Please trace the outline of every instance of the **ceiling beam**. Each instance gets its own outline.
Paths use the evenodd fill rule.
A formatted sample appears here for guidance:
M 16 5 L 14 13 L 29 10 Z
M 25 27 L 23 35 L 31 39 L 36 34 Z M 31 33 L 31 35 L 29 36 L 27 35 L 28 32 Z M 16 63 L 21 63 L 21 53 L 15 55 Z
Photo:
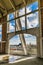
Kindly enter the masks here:
M 5 3 L 4 0 L 1 1 L 1 2 L 7 12 L 7 8 Z
M 2 12 L 4 17 L 7 13 L 7 10 L 5 6 L 4 1 L 2 0 L 0 4 L 0 9 Z
M 27 1 L 23 0 L 25 6 L 26 6 L 26 2 Z
M 16 8 L 14 3 L 13 0 L 9 0 L 10 3 L 13 9 L 15 10 Z
M 4 11 L 5 9 L 1 3 L 0 2 L 0 6 Z
M 0 12 L 1 16 L 3 16 L 3 12 L 0 8 Z

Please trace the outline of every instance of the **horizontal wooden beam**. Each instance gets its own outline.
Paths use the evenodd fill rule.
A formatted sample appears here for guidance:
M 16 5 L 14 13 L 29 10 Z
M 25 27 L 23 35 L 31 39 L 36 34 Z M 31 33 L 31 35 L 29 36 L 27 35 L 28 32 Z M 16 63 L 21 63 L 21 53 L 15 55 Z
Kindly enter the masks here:
M 9 33 L 7 33 L 8 39 L 10 39 L 16 35 L 21 34 L 29 34 L 37 36 L 39 36 L 39 28 L 37 26 L 36 28 L 32 28 L 25 30 L 21 30 Z

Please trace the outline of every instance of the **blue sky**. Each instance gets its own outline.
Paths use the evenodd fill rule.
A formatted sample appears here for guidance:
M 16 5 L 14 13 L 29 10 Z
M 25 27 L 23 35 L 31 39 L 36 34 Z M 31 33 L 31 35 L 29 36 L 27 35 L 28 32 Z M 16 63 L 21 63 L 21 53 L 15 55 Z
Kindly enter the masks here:
M 27 28 L 32 28 L 38 26 L 39 22 L 38 24 L 38 12 L 34 13 L 30 15 L 27 16 Z M 36 37 L 29 34 L 24 34 L 25 39 L 27 44 L 32 43 L 32 44 L 36 44 Z M 26 8 L 27 12 L 28 13 L 37 9 L 38 9 L 38 2 L 37 1 L 33 3 L 32 4 L 27 6 Z M 14 36 L 11 40 L 10 38 L 10 42 L 9 40 L 10 44 L 14 44 L 12 45 L 21 43 L 19 36 L 20 35 L 18 35 Z M 15 23 L 14 22 L 16 21 L 12 20 L 14 21 L 11 21 L 9 26 L 10 32 L 14 32 L 15 27 Z M 22 29 L 25 29 L 25 18 L 23 16 L 20 20 L 22 25 Z M 19 16 L 24 14 L 24 8 L 22 9 L 20 9 L 19 12 Z M 10 20 L 14 18 L 14 15 L 12 14 L 9 15 L 10 19 Z M 0 40 L 1 38 L 1 32 L 0 34 Z M 0 28 L 0 33 L 1 31 L 1 26 Z
M 29 10 L 33 11 L 37 9 L 38 9 L 38 2 L 36 0 L 36 2 L 30 5 L 28 6 L 30 7 L 26 6 L 30 9 Z

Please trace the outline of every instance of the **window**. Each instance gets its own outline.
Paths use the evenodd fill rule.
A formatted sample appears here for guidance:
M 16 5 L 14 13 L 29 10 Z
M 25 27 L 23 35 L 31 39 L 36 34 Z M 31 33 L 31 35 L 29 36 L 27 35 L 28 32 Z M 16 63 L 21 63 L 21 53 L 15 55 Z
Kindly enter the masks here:
M 35 2 L 31 4 L 26 7 L 26 13 L 28 13 L 38 9 L 38 1 Z
M 29 15 L 27 15 L 27 29 L 37 27 L 39 27 L 38 15 L 38 12 L 34 12 L 36 13 L 33 13 Z
M 19 31 L 19 30 L 25 30 L 25 28 L 27 29 L 29 29 L 29 28 L 39 27 L 39 22 L 38 22 L 38 12 L 35 12 L 35 13 L 31 13 L 28 15 L 27 13 L 37 10 L 38 9 L 38 1 L 35 2 L 27 6 L 26 6 L 26 13 L 25 13 L 25 7 L 17 11 L 17 14 L 18 14 L 17 17 L 16 17 L 17 19 L 16 20 L 18 22 L 16 23 L 16 31 Z M 14 24 L 15 20 L 12 20 L 13 19 L 15 18 L 15 13 L 12 13 L 8 15 L 8 18 L 10 20 L 11 23 L 8 25 L 11 26 L 10 28 L 10 30 L 14 31 L 13 29 L 14 29 L 15 23 Z M 20 25 L 17 24 L 19 23 L 19 20 L 21 25 L 22 29 L 20 28 Z M 26 18 L 27 19 L 26 22 L 25 22 L 25 14 L 27 14 L 26 16 Z M 17 18 L 18 17 L 24 15 L 24 17 Z M 27 22 L 27 25 L 26 25 L 27 27 L 25 27 L 25 23 Z M 12 26 L 12 24 L 14 25 Z M 11 28 L 13 28 L 11 29 Z M 12 20 L 12 21 L 11 20 Z M 13 22 L 14 21 L 14 22 Z M 19 29 L 18 29 L 19 28 Z
M 9 22 L 8 21 L 7 32 L 15 32 L 15 20 L 13 20 Z
M 28 44 L 30 43 L 36 45 L 36 40 L 35 42 L 36 38 L 36 37 L 30 34 L 24 34 L 24 37 L 27 45 Z
M 14 19 L 15 18 L 14 14 L 15 16 L 15 13 L 12 13 L 7 16 L 7 21 Z
M 11 52 L 16 51 L 15 53 L 19 54 L 18 53 L 19 51 L 23 51 L 22 45 L 19 35 L 17 35 L 15 36 L 11 39 L 9 40 L 10 46 L 10 51 L 13 51 Z
M 25 14 L 25 8 L 23 8 L 19 10 L 19 16 L 21 16 Z
M 15 18 L 15 12 L 12 13 L 7 16 L 7 21 L 9 21 L 7 24 L 7 32 L 14 32 L 15 30 L 15 20 L 11 20 Z
M 10 41 L 10 45 L 19 45 L 19 43 L 21 43 L 19 36 L 20 35 L 17 35 L 15 36 L 11 39 L 10 39 L 9 43 Z M 12 44 L 12 42 L 13 42 L 13 43 Z
M 37 55 L 37 47 L 36 36 L 35 36 L 28 34 L 24 34 L 24 36 L 26 43 L 26 47 L 27 51 L 30 51 L 28 53 L 31 55 Z

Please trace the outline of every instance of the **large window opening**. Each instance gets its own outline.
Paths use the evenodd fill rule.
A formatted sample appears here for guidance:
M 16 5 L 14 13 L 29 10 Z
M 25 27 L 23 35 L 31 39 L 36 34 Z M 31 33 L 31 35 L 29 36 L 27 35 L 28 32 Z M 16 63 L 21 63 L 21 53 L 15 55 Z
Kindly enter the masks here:
M 23 50 L 22 43 L 21 42 L 20 37 L 21 36 L 17 35 L 15 36 L 11 39 L 9 40 L 10 46 L 10 53 L 13 54 L 17 54 L 22 55 L 20 54 L 24 55 L 22 54 Z
M 20 32 L 25 30 L 27 32 L 27 29 L 28 29 L 28 32 L 30 28 L 35 28 L 35 27 L 39 27 L 39 21 L 38 21 L 38 2 L 37 1 L 19 10 L 18 10 L 18 15 L 16 16 L 16 14 L 15 14 L 16 12 L 13 12 L 14 13 L 8 14 L 8 16 L 7 16 L 7 35 L 8 33 L 11 34 L 11 38 L 10 39 L 8 38 L 9 47 L 10 49 L 9 49 L 9 52 L 10 54 L 9 54 L 10 56 L 7 56 L 7 61 L 9 61 L 9 62 L 14 62 L 15 60 L 18 60 L 19 58 L 23 58 L 26 57 L 28 55 L 28 56 L 37 55 L 37 43 L 36 43 L 36 37 L 28 33 L 28 34 L 24 34 L 23 32 L 22 34 L 18 34 Z M 1 34 L 2 29 L 0 29 L 0 40 L 2 39 L 2 34 Z M 17 55 L 22 55 L 18 57 L 18 56 L 15 56 L 17 54 Z M 12 35 L 12 32 L 15 32 L 15 34 L 13 33 L 13 35 Z M 16 33 L 19 35 L 16 35 Z M 23 56 L 23 55 L 26 55 L 26 56 Z M 12 54 L 15 54 L 15 55 Z M 18 22 L 20 22 L 18 23 Z M 1 27 L 2 28 L 2 27 Z M 31 31 L 32 32 L 32 31 Z M 10 36 L 10 35 L 9 35 Z M 14 56 L 15 56 L 15 57 Z M 6 58 L 6 57 L 5 58 Z M 5 60 L 4 61 L 5 61 Z
M 9 25 L 9 30 L 10 32 L 20 31 L 20 30 L 26 30 L 26 29 L 35 28 L 35 27 L 39 27 L 39 21 L 38 18 L 40 18 L 38 17 L 38 1 L 35 2 L 29 5 L 26 6 L 27 6 L 19 10 L 17 10 L 17 13 L 16 12 L 14 12 L 8 15 L 7 21 L 9 21 L 9 24 L 8 25 Z M 18 29 L 18 26 L 17 25 L 18 25 L 18 23 L 16 23 L 16 21 L 19 22 L 19 25 L 21 26 L 21 29 Z M 20 21 L 20 22 L 19 21 Z
M 30 34 L 24 34 L 25 42 L 26 40 L 26 45 L 27 53 L 31 55 L 37 55 L 37 47 L 36 36 L 34 36 Z
M 30 34 L 24 34 L 25 43 L 24 44 L 25 49 L 26 47 L 27 53 L 27 55 L 32 55 L 30 56 L 34 55 L 37 55 L 37 47 L 36 36 L 34 36 Z M 21 42 L 20 37 L 21 36 L 17 35 L 15 36 L 11 39 L 9 40 L 10 46 L 10 53 L 13 54 L 21 55 L 25 55 L 23 45 L 22 41 L 24 40 L 22 40 Z M 27 46 L 25 46 L 25 45 L 26 45 Z

